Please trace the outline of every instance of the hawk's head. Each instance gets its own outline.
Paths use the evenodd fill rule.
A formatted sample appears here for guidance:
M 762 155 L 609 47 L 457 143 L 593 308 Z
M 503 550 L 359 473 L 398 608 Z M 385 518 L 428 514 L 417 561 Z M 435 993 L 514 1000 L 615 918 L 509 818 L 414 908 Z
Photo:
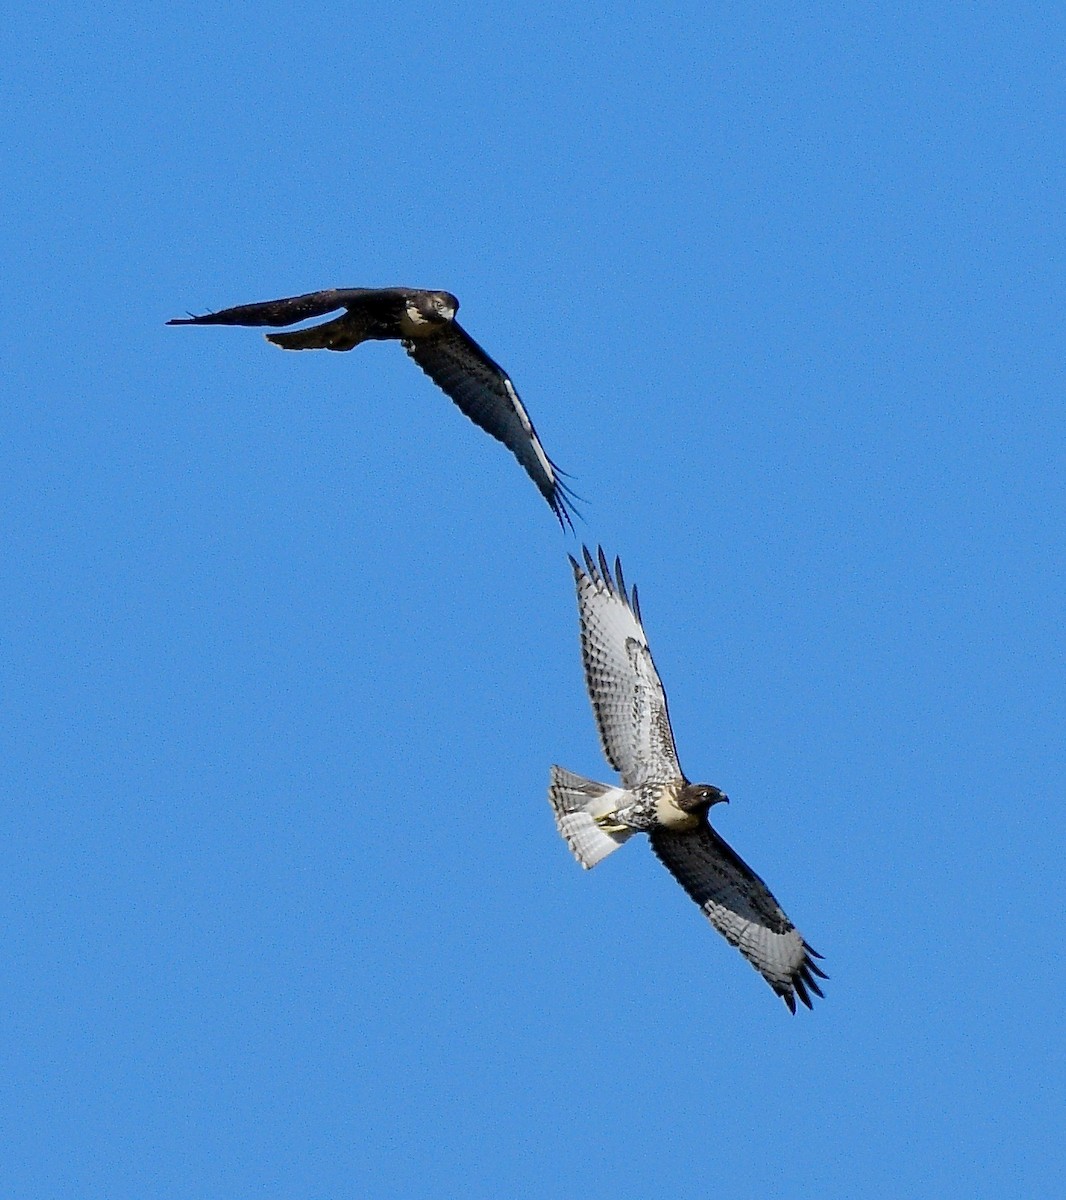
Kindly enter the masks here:
M 450 293 L 441 291 L 415 292 L 406 301 L 406 315 L 412 327 L 424 327 L 422 332 L 429 332 L 431 328 L 438 327 L 454 319 L 459 305 L 458 299 Z
M 679 807 L 686 812 L 693 813 L 706 812 L 713 805 L 720 802 L 729 803 L 728 796 L 718 788 L 711 785 L 699 784 L 686 784 L 678 801 Z

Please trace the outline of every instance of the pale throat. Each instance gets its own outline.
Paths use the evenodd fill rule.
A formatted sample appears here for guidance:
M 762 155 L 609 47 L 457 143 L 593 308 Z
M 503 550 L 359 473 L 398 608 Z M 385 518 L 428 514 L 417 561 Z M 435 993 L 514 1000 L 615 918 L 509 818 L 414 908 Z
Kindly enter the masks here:
M 691 812 L 686 812 L 679 806 L 678 801 L 683 784 L 679 782 L 664 786 L 655 800 L 655 814 L 657 823 L 663 827 L 676 830 L 688 830 L 697 827 L 700 822 L 699 816 Z

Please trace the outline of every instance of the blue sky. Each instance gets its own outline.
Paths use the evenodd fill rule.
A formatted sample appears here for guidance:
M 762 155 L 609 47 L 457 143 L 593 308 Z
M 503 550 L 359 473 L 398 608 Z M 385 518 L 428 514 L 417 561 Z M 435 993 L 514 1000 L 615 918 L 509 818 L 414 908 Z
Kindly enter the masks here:
M 628 5 L 622 10 L 253 6 L 51 7 L 13 15 L 3 33 L 2 537 L 3 1029 L 1 1191 L 10 1197 L 665 1196 L 886 1197 L 1050 1195 L 1063 1176 L 1063 747 L 1065 17 L 1057 6 Z M 397 284 L 455 291 L 466 328 L 510 371 L 548 450 L 585 498 L 579 536 L 620 555 L 640 594 L 687 774 L 729 791 L 715 825 L 763 876 L 826 962 L 826 1000 L 793 1018 L 638 843 L 586 875 L 555 834 L 545 796 L 550 763 L 608 780 L 582 683 L 567 539 L 513 459 L 465 420 L 393 344 L 343 354 L 281 354 L 250 329 L 166 329 L 167 317 L 324 287 Z

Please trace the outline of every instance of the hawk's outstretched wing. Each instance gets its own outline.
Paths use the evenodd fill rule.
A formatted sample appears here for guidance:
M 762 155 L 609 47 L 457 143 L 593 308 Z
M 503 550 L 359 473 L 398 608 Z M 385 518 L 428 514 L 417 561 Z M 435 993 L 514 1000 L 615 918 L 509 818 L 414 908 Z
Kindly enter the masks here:
M 286 326 L 343 308 L 357 307 L 367 297 L 388 294 L 393 289 L 327 289 L 298 296 L 242 305 L 197 316 L 168 320 L 167 325 L 183 325 L 187 324 L 206 325 L 214 324 L 248 326 Z
M 811 1007 L 810 993 L 823 996 L 815 977 L 826 978 L 813 959 L 821 957 L 804 941 L 765 884 L 704 820 L 696 830 L 685 832 L 656 829 L 649 834 L 653 850 L 702 910 L 715 928 L 749 960 L 794 1013 L 796 995 L 807 1007 Z
M 481 428 L 508 447 L 532 479 L 555 513 L 561 525 L 573 527 L 570 511 L 574 497 L 561 478 L 561 473 L 546 453 L 531 421 L 508 375 L 454 320 L 431 337 L 404 339 L 402 344 L 409 355 L 466 416 Z
M 616 559 L 614 580 L 601 548 L 598 565 L 585 547 L 585 570 L 571 557 L 577 588 L 585 678 L 605 755 L 630 790 L 650 782 L 666 782 L 682 776 L 669 719 L 665 694 L 650 652 L 641 622 L 636 588 L 632 589 L 632 601 L 627 595 L 620 562 Z
M 168 321 L 174 325 L 287 326 L 341 309 L 346 310 L 328 322 L 291 332 L 266 334 L 269 341 L 287 350 L 324 349 L 347 352 L 366 340 L 396 340 L 466 416 L 510 449 L 548 502 L 562 526 L 573 528 L 571 513 L 574 497 L 546 452 L 508 374 L 453 320 L 459 301 L 449 293 L 404 288 L 324 290 L 293 297 L 237 306 L 216 312 Z

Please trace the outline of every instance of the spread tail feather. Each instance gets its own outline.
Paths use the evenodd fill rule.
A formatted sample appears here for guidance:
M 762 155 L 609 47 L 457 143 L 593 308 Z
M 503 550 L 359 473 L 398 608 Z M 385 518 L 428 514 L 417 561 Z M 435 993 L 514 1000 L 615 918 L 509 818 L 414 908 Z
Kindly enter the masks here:
M 595 820 L 631 802 L 633 796 L 625 789 L 599 783 L 552 765 L 549 799 L 553 809 L 558 830 L 567 842 L 573 854 L 584 868 L 590 869 L 625 843 L 634 831 L 629 829 L 607 832 Z

